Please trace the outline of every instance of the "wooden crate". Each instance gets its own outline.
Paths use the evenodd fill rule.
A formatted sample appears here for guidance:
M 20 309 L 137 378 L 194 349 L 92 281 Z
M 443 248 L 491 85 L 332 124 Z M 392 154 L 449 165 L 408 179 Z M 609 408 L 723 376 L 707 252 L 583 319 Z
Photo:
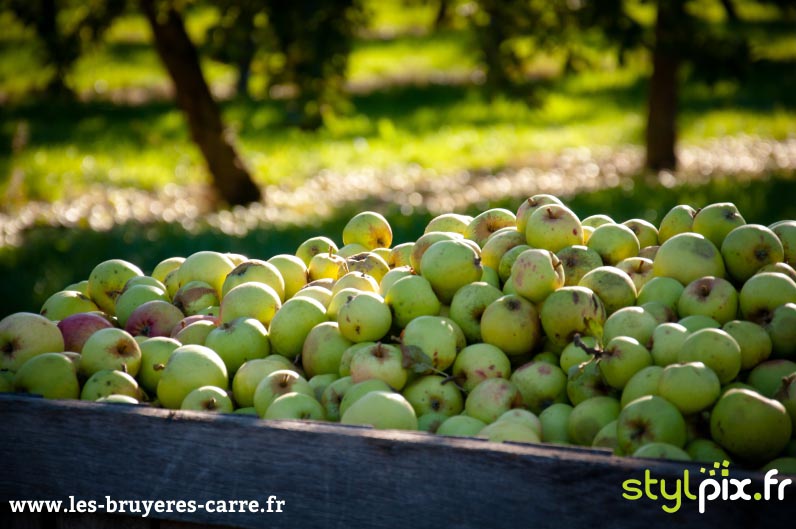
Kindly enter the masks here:
M 781 527 L 792 526 L 796 513 L 796 483 L 787 488 L 785 501 L 714 501 L 699 515 L 696 502 L 686 500 L 677 514 L 664 513 L 660 501 L 623 499 L 622 482 L 632 478 L 643 479 L 645 469 L 673 485 L 686 468 L 697 479 L 701 465 L 614 457 L 607 452 L 547 445 L 501 444 L 472 439 L 450 438 L 415 432 L 384 431 L 317 422 L 263 421 L 255 417 L 171 411 L 144 407 L 71 401 L 51 401 L 16 395 L 0 395 L 0 528 L 108 527 L 129 529 L 213 526 L 252 528 L 357 528 L 361 527 L 448 528 L 526 527 L 530 528 L 625 527 Z M 144 518 L 127 514 L 11 514 L 8 500 L 34 499 L 81 500 L 196 500 L 267 499 L 271 494 L 286 502 L 283 513 L 163 513 Z M 754 479 L 748 490 L 762 490 L 762 475 L 733 470 L 732 477 Z

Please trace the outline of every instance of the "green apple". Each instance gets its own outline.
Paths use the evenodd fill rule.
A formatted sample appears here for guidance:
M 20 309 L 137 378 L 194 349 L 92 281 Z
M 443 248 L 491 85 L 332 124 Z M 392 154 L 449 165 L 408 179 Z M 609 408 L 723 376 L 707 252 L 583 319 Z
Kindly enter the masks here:
M 765 329 L 759 325 L 750 321 L 740 320 L 733 320 L 723 324 L 722 329 L 733 337 L 739 345 L 741 349 L 741 370 L 747 370 L 751 369 L 768 358 L 771 354 L 772 350 L 772 341 Z
M 375 293 L 379 293 L 380 289 L 379 282 L 372 276 L 363 272 L 353 271 L 355 272 L 350 272 L 335 282 L 332 287 L 331 294 L 333 295 L 345 288 L 353 288 L 362 291 L 367 291 Z
M 236 266 L 231 259 L 222 253 L 204 250 L 196 252 L 188 256 L 178 270 L 179 282 L 181 286 L 191 281 L 202 281 L 212 286 L 220 298 L 222 295 L 223 284 L 227 276 Z
M 654 329 L 650 342 L 650 351 L 655 365 L 660 366 L 666 366 L 677 362 L 680 350 L 683 344 L 690 333 L 686 327 L 678 323 L 668 322 L 660 324 Z
M 382 297 L 377 294 L 369 292 L 363 292 L 358 295 L 349 297 L 343 305 L 338 310 L 337 317 L 340 333 L 347 339 L 353 342 L 377 341 L 387 335 L 392 325 L 392 315 L 390 309 Z
M 591 446 L 594 448 L 602 448 L 611 450 L 614 455 L 623 455 L 619 449 L 616 432 L 617 420 L 615 420 L 608 423 L 601 428 L 593 438 Z
M 363 252 L 351 256 L 347 258 L 347 265 L 350 272 L 359 272 L 367 274 L 373 277 L 377 282 L 381 280 L 386 273 L 390 270 L 388 263 L 374 252 Z
M 343 257 L 330 252 L 328 253 L 320 253 L 313 256 L 308 265 L 308 278 L 310 282 L 322 279 L 329 279 L 335 281 L 349 272 L 348 261 Z
M 360 244 L 356 243 L 353 243 L 342 246 L 336 253 L 336 254 L 347 259 L 352 256 L 358 254 L 370 251 L 366 247 Z
M 516 214 L 516 223 L 517 229 L 520 233 L 525 234 L 528 219 L 532 213 L 541 207 L 552 204 L 563 205 L 560 199 L 550 194 L 536 194 L 523 201 L 518 208 Z
M 279 294 L 272 288 L 264 283 L 256 282 L 245 282 L 231 289 L 223 298 L 220 306 L 222 323 L 228 323 L 238 318 L 254 318 L 268 328 L 272 320 L 281 306 Z
M 745 224 L 745 221 L 734 204 L 729 202 L 711 204 L 699 210 L 694 218 L 692 226 L 693 231 L 704 236 L 713 243 L 716 247 L 720 248 L 726 235 L 735 228 Z
M 568 437 L 574 445 L 591 446 L 595 437 L 600 430 L 608 424 L 617 420 L 620 412 L 620 405 L 617 399 L 607 396 L 598 396 L 583 401 L 576 405 L 569 416 L 568 425 Z
M 543 410 L 539 415 L 542 431 L 541 440 L 546 443 L 569 444 L 571 443 L 568 432 L 569 417 L 574 409 L 570 404 L 564 403 L 555 403 Z
M 384 391 L 371 391 L 360 398 L 350 405 L 342 415 L 340 422 L 344 424 L 351 424 L 370 425 L 377 429 L 393 429 L 416 430 L 418 426 L 417 417 L 410 403 L 401 394 Z
M 716 373 L 701 362 L 690 362 L 686 363 L 669 365 L 664 369 L 659 382 L 658 394 L 673 404 L 685 415 L 693 414 L 709 408 L 718 399 L 721 392 L 721 384 Z
M 769 398 L 773 398 L 781 387 L 783 379 L 796 373 L 796 363 L 789 360 L 780 359 L 766 361 L 759 364 L 749 372 L 747 379 L 747 383 L 764 396 Z
M 693 315 L 706 315 L 723 324 L 736 318 L 738 311 L 738 293 L 734 286 L 726 279 L 714 277 L 704 277 L 693 281 L 686 286 L 678 300 L 677 311 L 681 318 Z
M 320 402 L 321 399 L 324 392 L 329 385 L 341 377 L 336 373 L 326 373 L 312 376 L 307 382 L 313 387 L 315 398 Z
M 116 328 L 107 328 L 95 332 L 86 342 L 81 353 L 80 368 L 82 374 L 88 377 L 100 370 L 107 369 L 114 369 L 126 372 L 132 376 L 136 376 L 140 368 L 142 353 L 137 341 L 126 331 Z
M 784 252 L 784 262 L 792 266 L 796 266 L 796 221 L 792 220 L 783 220 L 769 226 L 769 229 L 775 233 L 780 240 L 782 244 Z
M 509 280 L 511 274 L 511 270 L 515 261 L 520 254 L 529 249 L 531 249 L 531 247 L 525 244 L 520 244 L 509 249 L 501 256 L 497 270 L 500 283 L 504 283 L 505 288 L 513 287 L 513 284 Z
M 783 245 L 775 233 L 764 226 L 755 224 L 747 224 L 735 228 L 727 234 L 721 246 L 721 251 L 729 275 L 741 284 L 751 277 L 763 266 L 784 261 L 785 256 Z
M 633 281 L 627 273 L 613 266 L 599 266 L 585 274 L 579 282 L 579 286 L 587 288 L 594 292 L 604 304 L 606 313 L 609 315 L 624 307 L 628 307 L 636 304 L 637 291 Z
M 718 375 L 721 384 L 726 384 L 735 379 L 741 369 L 741 350 L 737 342 L 727 333 L 719 329 L 703 329 L 695 332 L 686 338 L 678 355 L 678 361 L 682 363 L 689 362 L 702 362 Z
M 449 232 L 458 233 L 463 235 L 467 226 L 473 220 L 472 216 L 453 213 L 443 213 L 431 219 L 424 229 L 424 234 L 432 232 Z
M 758 273 L 765 272 L 778 272 L 784 274 L 795 281 L 796 281 L 796 270 L 790 265 L 783 262 L 776 262 L 778 263 L 773 263 L 762 266 L 758 271 Z
M 650 246 L 642 247 L 639 252 L 638 257 L 643 258 L 650 259 L 648 260 L 654 261 L 655 258 L 660 247 L 659 245 Z
M 678 323 L 684 327 L 690 333 L 709 328 L 718 329 L 722 326 L 714 319 L 705 315 L 691 315 L 680 319 L 677 323 Z
M 682 448 L 667 443 L 659 442 L 652 442 L 639 447 L 631 456 L 635 458 L 662 459 L 682 461 L 690 461 L 692 457 Z
M 658 229 L 651 223 L 643 219 L 631 219 L 621 223 L 631 229 L 636 236 L 641 248 L 658 245 Z
M 783 378 L 781 385 L 773 397 L 783 404 L 791 420 L 792 424 L 796 424 L 796 373 L 795 373 Z
M 18 312 L 7 316 L 0 320 L 0 369 L 8 370 L 16 372 L 31 358 L 42 353 L 64 351 L 64 340 L 61 331 L 56 323 L 38 314 L 26 312 Z
M 487 425 L 478 433 L 477 437 L 484 438 L 492 442 L 504 442 L 537 443 L 541 442 L 540 438 L 538 433 L 527 425 L 522 423 L 507 421 L 496 421 Z
M 414 246 L 414 242 L 405 242 L 407 243 L 402 243 L 395 246 L 391 249 L 389 255 L 386 260 L 391 269 L 410 265 L 410 257 Z
M 370 347 L 361 349 L 351 356 L 350 367 L 350 374 L 354 383 L 370 379 L 380 379 L 393 389 L 400 392 L 408 380 L 409 372 L 403 366 L 403 354 L 398 347 L 388 344 L 378 343 Z
M 607 215 L 603 214 L 595 214 L 587 217 L 581 222 L 584 227 L 589 227 L 596 228 L 602 225 L 607 224 L 615 224 L 614 219 Z
M 143 389 L 152 395 L 156 394 L 158 382 L 172 352 L 182 345 L 175 339 L 164 337 L 153 337 L 142 341 L 139 345 L 141 352 L 141 364 L 138 375 L 138 379 Z
M 326 305 L 326 314 L 328 319 L 336 323 L 339 310 L 346 302 L 364 291 L 352 288 L 345 288 L 340 290 L 335 294 L 332 297 Z M 310 296 L 311 298 L 321 302 L 323 305 L 323 301 L 319 300 L 317 296 Z M 299 297 L 304 296 L 301 292 L 308 289 L 302 289 L 299 294 Z
M 646 283 L 653 279 L 654 269 L 653 261 L 651 259 L 640 257 L 629 257 L 616 264 L 617 268 L 627 273 L 633 282 L 637 292 L 641 290 Z
M 720 463 L 724 461 L 731 461 L 731 457 L 724 449 L 711 439 L 697 438 L 692 440 L 686 445 L 685 449 L 692 460 L 705 463 Z
M 776 356 L 788 358 L 796 358 L 796 303 L 786 303 L 775 308 L 770 319 L 765 325 L 766 332 L 768 333 L 772 343 L 772 351 Z
M 166 291 L 153 285 L 137 284 L 130 286 L 130 281 L 128 281 L 128 285 L 115 301 L 115 314 L 120 326 L 124 327 L 133 311 L 141 305 L 146 302 L 155 300 L 170 301 Z M 143 278 L 147 276 L 135 276 Z
M 724 394 L 713 408 L 710 419 L 710 429 L 712 438 L 725 449 L 740 460 L 754 464 L 761 464 L 772 460 L 782 452 L 790 439 L 792 431 L 791 421 L 785 408 L 780 402 L 765 397 L 755 392 L 743 389 L 732 389 Z
M 45 301 L 40 310 L 40 314 L 53 321 L 59 321 L 71 315 L 81 313 L 94 312 L 99 310 L 98 306 L 86 295 L 78 291 L 67 290 L 63 290 L 54 293 Z
M 503 351 L 492 345 L 483 343 L 469 345 L 460 351 L 453 364 L 452 373 L 456 381 L 465 391 L 469 392 L 484 380 L 491 378 L 509 378 L 511 371 L 511 364 L 509 359 Z
M 172 256 L 157 263 L 150 275 L 153 278 L 165 284 L 165 279 L 168 274 L 178 269 L 185 260 L 185 258 L 180 256 Z
M 305 339 L 314 326 L 326 320 L 326 308 L 316 300 L 299 296 L 288 300 L 277 312 L 271 322 L 269 330 L 269 336 L 273 352 L 289 358 L 294 358 L 301 353 Z
M 286 254 L 280 254 L 270 258 L 267 262 L 271 264 L 276 268 L 283 279 L 284 283 L 284 300 L 290 299 L 302 288 L 308 283 L 308 273 L 306 263 L 300 258 L 294 255 Z
M 639 398 L 627 404 L 621 411 L 617 420 L 617 440 L 619 448 L 623 453 L 632 454 L 643 445 L 655 442 L 663 442 L 681 448 L 685 445 L 687 438 L 685 420 L 676 406 L 660 396 L 648 395 Z
M 699 278 L 708 276 L 725 277 L 725 267 L 721 254 L 715 245 L 708 239 L 698 233 L 682 233 L 672 237 L 661 244 L 653 263 L 653 272 L 656 277 L 670 277 L 686 285 Z
M 796 475 L 796 457 L 780 457 L 771 461 L 761 468 L 761 472 L 766 473 L 774 469 L 778 471 L 779 473 L 787 475 Z
M 541 323 L 545 333 L 552 342 L 563 346 L 572 341 L 575 334 L 590 335 L 594 332 L 594 327 L 602 327 L 605 321 L 606 315 L 605 307 L 600 299 L 591 289 L 580 286 L 573 287 L 563 287 L 555 291 L 545 300 L 540 312 Z
M 359 343 L 355 343 L 343 352 L 340 361 L 338 375 L 342 377 L 350 376 L 350 364 L 354 354 L 360 350 L 376 345 L 376 342 L 363 342 Z
M 457 415 L 463 410 L 464 402 L 460 391 L 455 384 L 451 383 L 444 377 L 437 375 L 427 375 L 418 378 L 410 383 L 403 389 L 402 394 L 412 406 L 418 417 L 434 412 L 447 416 Z
M 583 245 L 572 245 L 564 248 L 558 251 L 556 255 L 560 261 L 564 271 L 564 286 L 576 286 L 587 273 L 603 265 L 602 259 L 597 252 Z
M 623 389 L 620 401 L 621 408 L 640 397 L 647 395 L 659 395 L 659 384 L 664 368 L 656 365 L 644 367 L 638 371 L 628 380 Z
M 634 338 L 627 336 L 615 336 L 608 341 L 598 360 L 599 370 L 608 386 L 621 390 L 636 373 L 645 368 L 652 365 L 653 361 L 650 352 Z
M 522 408 L 513 408 L 501 414 L 495 422 L 513 422 L 523 424 L 530 428 L 539 436 L 541 436 L 541 422 L 537 415 L 532 412 Z
M 598 396 L 618 396 L 619 392 L 614 388 L 606 383 L 598 363 L 594 359 L 570 368 L 567 374 L 568 378 L 567 387 L 567 395 L 571 404 L 576 405 L 590 398 Z
M 575 245 L 580 245 L 584 244 L 583 228 L 576 214 L 565 206 L 556 204 L 549 204 L 539 208 L 528 217 L 525 233 L 527 244 L 533 248 L 545 249 L 555 253 L 568 246 Z
M 263 418 L 271 404 L 280 396 L 293 392 L 298 392 L 314 398 L 314 390 L 307 380 L 297 372 L 289 369 L 273 371 L 264 377 L 258 384 L 253 394 L 252 399 L 253 405 L 257 411 L 258 415 Z
M 391 286 L 400 279 L 407 277 L 414 276 L 414 275 L 410 266 L 399 266 L 391 269 L 382 279 L 379 284 L 379 290 L 376 292 L 384 297 Z
M 502 228 L 509 227 L 514 227 L 518 224 L 515 214 L 503 208 L 494 208 L 484 211 L 472 219 L 463 232 L 464 237 L 477 243 L 479 247 L 483 247 L 487 240 L 493 233 Z
M 355 383 L 351 380 L 352 384 L 346 389 L 339 404 L 339 414 L 342 416 L 352 404 L 368 393 L 375 391 L 393 392 L 389 385 L 382 380 L 374 378 Z
M 437 435 L 465 437 L 475 437 L 487 425 L 483 421 L 466 415 L 456 415 L 445 420 L 438 428 L 436 432 Z
M 127 395 L 119 395 L 113 394 L 98 399 L 94 402 L 100 402 L 104 403 L 117 404 L 136 405 L 140 402 L 136 399 Z
M 640 249 L 640 244 L 635 234 L 630 228 L 622 224 L 606 224 L 596 228 L 588 240 L 587 247 L 597 252 L 605 265 L 615 265 L 624 259 L 637 256 Z
M 677 310 L 678 303 L 685 286 L 675 279 L 668 277 L 652 277 L 638 292 L 638 297 L 636 303 L 639 305 L 652 301 L 657 301 L 662 303 L 673 310 Z
M 163 300 L 152 300 L 144 303 L 137 307 L 130 315 L 125 326 L 125 330 L 133 336 L 142 336 L 146 337 L 163 336 L 170 336 L 173 329 L 183 320 L 185 316 L 180 309 L 168 302 Z
M 658 324 L 676 322 L 678 318 L 675 310 L 660 302 L 656 301 L 649 301 L 640 305 L 639 305 L 643 310 L 651 315 L 655 319 Z
M 302 260 L 307 267 L 308 267 L 312 259 L 315 255 L 322 254 L 336 253 L 338 249 L 337 245 L 330 239 L 324 236 L 316 236 L 308 239 L 301 243 L 295 252 L 295 256 Z M 273 261 L 269 261 L 274 265 Z
M 534 413 L 540 413 L 546 408 L 554 403 L 566 401 L 567 374 L 558 366 L 542 362 L 533 361 L 516 368 L 513 372 L 510 379 L 520 391 L 525 406 Z
M 434 316 L 440 314 L 441 304 L 434 291 L 430 282 L 422 276 L 408 275 L 397 280 L 386 292 L 384 300 L 392 314 L 393 323 L 400 328 L 404 328 L 414 319 L 421 316 Z
M 214 350 L 223 360 L 230 376 L 234 376 L 240 366 L 249 360 L 264 358 L 270 354 L 270 345 L 266 328 L 261 322 L 254 318 L 240 317 L 224 323 L 210 331 L 205 341 L 204 345 Z
M 85 342 L 91 334 L 102 328 L 109 328 L 114 326 L 105 314 L 99 312 L 93 312 L 89 313 L 80 313 L 69 316 L 58 322 L 57 326 L 61 333 L 63 338 L 63 350 L 80 353 Z
M 534 305 L 522 297 L 510 294 L 499 298 L 486 307 L 481 318 L 481 333 L 483 342 L 498 347 L 506 354 L 510 356 L 516 356 L 529 353 L 537 346 L 542 337 L 538 313 Z
M 203 386 L 190 391 L 183 400 L 180 409 L 183 410 L 204 411 L 218 413 L 233 413 L 234 407 L 232 402 L 226 390 L 213 386 Z
M 607 342 L 616 337 L 630 337 L 635 339 L 641 344 L 645 346 L 649 343 L 655 329 L 659 324 L 656 318 L 641 307 L 630 306 L 619 309 L 608 317 L 604 323 L 603 332 L 603 341 Z
M 216 386 L 225 389 L 228 385 L 228 372 L 222 359 L 210 348 L 198 345 L 187 345 L 177 348 L 172 352 L 164 369 L 157 387 L 157 397 L 163 407 L 171 409 L 178 409 L 186 395 L 196 388 L 208 385 Z
M 0 393 L 8 393 L 14 391 L 14 383 L 15 373 L 5 370 L 0 370 Z
M 324 409 L 324 414 L 327 420 L 337 422 L 339 422 L 340 416 L 340 406 L 343 398 L 348 389 L 354 385 L 350 376 L 345 376 L 337 379 L 330 383 L 323 391 L 319 400 Z
M 324 410 L 320 403 L 312 396 L 298 392 L 290 392 L 278 396 L 268 407 L 263 417 L 264 419 L 275 420 L 293 419 L 300 420 L 325 420 Z
M 464 285 L 480 280 L 482 269 L 479 256 L 473 248 L 461 241 L 444 240 L 432 244 L 426 251 L 421 259 L 421 275 L 428 280 L 440 301 L 445 304 L 450 304 L 456 291 Z
M 505 229 L 494 233 L 482 246 L 481 256 L 483 265 L 498 271 L 501 258 L 510 249 L 520 245 L 525 245 L 525 236 L 524 232 L 509 229 Z
M 476 418 L 488 424 L 497 420 L 502 414 L 511 409 L 522 406 L 522 396 L 516 386 L 511 382 L 503 378 L 487 378 L 481 382 L 470 391 L 465 401 L 465 409 L 468 415 Z
M 569 371 L 573 366 L 577 366 L 592 359 L 593 355 L 582 348 L 577 342 L 573 341 L 566 345 L 561 352 L 559 359 L 559 364 L 561 368 L 565 373 L 569 373 Z M 589 348 L 595 348 L 597 345 L 597 338 L 589 336 L 585 336 L 579 339 Z
M 448 319 L 435 316 L 421 316 L 409 322 L 401 335 L 401 343 L 405 346 L 417 346 L 431 360 L 433 368 L 439 370 L 444 370 L 452 365 L 458 352 L 457 338 L 455 329 Z
M 393 237 L 391 226 L 384 216 L 376 212 L 370 211 L 364 211 L 351 218 L 345 226 L 342 233 L 343 244 L 360 244 L 369 250 L 381 247 L 388 248 L 391 246 Z
M 97 306 L 104 312 L 112 316 L 115 315 L 115 301 L 121 293 L 127 281 L 132 277 L 145 275 L 138 266 L 121 259 L 110 259 L 102 262 L 94 267 L 88 278 L 88 295 Z
M 203 281 L 194 280 L 186 283 L 179 288 L 175 294 L 173 300 L 174 305 L 187 315 L 194 315 L 207 308 L 219 305 L 219 296 L 215 289 L 209 284 Z M 119 301 L 124 299 L 128 292 L 122 294 L 117 302 L 117 317 L 119 317 Z
M 461 234 L 450 232 L 439 232 L 433 231 L 423 235 L 414 242 L 410 256 L 410 265 L 415 274 L 422 274 L 422 259 L 426 251 L 435 243 L 445 240 L 464 240 Z
M 513 282 L 514 290 L 517 294 L 534 303 L 540 303 L 552 292 L 564 285 L 565 280 L 563 267 L 561 262 L 555 254 L 547 250 L 529 249 L 518 255 L 512 266 L 509 281 Z
M 75 365 L 65 355 L 55 352 L 50 352 L 37 355 L 31 358 L 21 366 L 13 377 L 13 390 L 19 392 L 39 395 L 48 399 L 77 399 L 81 393 Z
M 745 282 L 741 288 L 739 295 L 739 307 L 743 318 L 758 323 L 764 324 L 769 322 L 773 312 L 778 307 L 787 303 L 796 303 L 796 282 L 782 273 L 766 272 L 754 275 Z
M 454 296 L 450 305 L 450 316 L 461 328 L 464 333 L 468 343 L 474 343 L 481 342 L 481 321 L 484 309 L 504 294 L 497 288 L 485 282 L 479 281 L 461 287 Z
M 323 322 L 318 324 L 310 330 L 303 345 L 301 357 L 302 366 L 307 376 L 312 377 L 321 374 L 339 374 L 340 360 L 343 354 L 353 343 L 342 335 L 337 322 Z
M 264 358 L 260 358 L 246 361 L 237 371 L 234 376 L 232 382 L 232 391 L 234 399 L 238 406 L 243 407 L 253 407 L 253 396 L 256 389 L 260 382 L 267 376 L 275 371 L 284 370 L 290 370 L 294 369 L 293 364 L 285 357 L 273 354 Z
M 282 302 L 286 299 L 286 283 L 278 267 L 274 264 L 269 262 L 256 259 L 252 259 L 244 262 L 235 267 L 226 277 L 223 284 L 221 293 L 223 298 L 233 288 L 241 284 L 249 282 L 257 282 L 266 284 L 276 292 Z
M 112 395 L 126 395 L 141 401 L 142 395 L 137 380 L 127 373 L 121 371 L 108 369 L 104 369 L 96 372 L 89 377 L 84 384 L 80 396 L 81 400 L 95 401 L 100 398 Z
M 219 326 L 213 321 L 204 319 L 200 320 L 194 321 L 182 328 L 175 334 L 173 334 L 174 339 L 183 345 L 193 344 L 204 345 L 209 334 Z
M 327 310 L 328 315 L 328 308 L 331 303 L 332 296 L 330 288 L 326 285 L 317 281 L 310 283 L 299 291 L 293 298 L 308 298 L 320 302 Z

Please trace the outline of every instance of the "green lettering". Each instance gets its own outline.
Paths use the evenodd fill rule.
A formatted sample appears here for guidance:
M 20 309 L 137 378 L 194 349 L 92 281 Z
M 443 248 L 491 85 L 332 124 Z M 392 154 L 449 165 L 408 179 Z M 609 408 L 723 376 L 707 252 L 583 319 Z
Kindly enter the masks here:
M 696 500 L 697 496 L 690 492 L 690 475 L 689 470 L 685 469 L 684 472 L 683 489 L 685 497 L 691 500 Z
M 665 479 L 660 479 L 661 487 L 661 494 L 664 499 L 669 500 L 675 500 L 675 504 L 669 507 L 665 505 L 661 506 L 662 510 L 668 513 L 674 513 L 678 511 L 681 505 L 681 491 L 682 481 L 679 479 L 675 480 L 676 486 L 674 494 L 670 495 L 666 493 Z
M 636 479 L 629 479 L 622 483 L 623 488 L 626 492 L 621 495 L 628 500 L 637 500 L 642 498 L 642 492 L 640 488 L 641 481 Z
M 645 492 L 648 498 L 652 500 L 657 500 L 658 496 L 653 493 L 650 488 L 650 485 L 655 484 L 659 481 L 651 477 L 651 473 L 648 468 L 645 472 Z

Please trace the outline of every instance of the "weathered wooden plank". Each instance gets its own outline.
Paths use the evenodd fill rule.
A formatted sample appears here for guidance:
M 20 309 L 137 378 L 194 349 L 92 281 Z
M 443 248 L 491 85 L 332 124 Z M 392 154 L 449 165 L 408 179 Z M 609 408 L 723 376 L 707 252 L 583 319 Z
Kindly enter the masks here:
M 769 527 L 792 522 L 796 485 L 789 487 L 786 501 L 713 502 L 704 515 L 697 514 L 696 502 L 687 501 L 675 515 L 662 512 L 660 502 L 623 500 L 621 483 L 630 478 L 643 479 L 644 468 L 671 483 L 682 477 L 684 467 L 697 477 L 700 465 L 616 458 L 604 452 L 543 445 L 496 444 L 478 440 L 446 438 L 414 432 L 390 432 L 331 424 L 290 421 L 269 422 L 245 416 L 224 416 L 72 401 L 54 402 L 15 396 L 0 396 L 0 450 L 4 468 L 0 475 L 0 499 L 67 499 L 70 495 L 83 500 L 177 500 L 192 501 L 257 499 L 264 504 L 270 495 L 286 502 L 282 512 L 211 513 L 203 509 L 185 513 L 159 513 L 154 518 L 235 527 L 436 527 L 488 527 L 507 524 L 540 527 L 579 527 L 608 525 L 618 527 L 682 526 Z M 760 490 L 760 475 L 733 472 L 733 477 L 754 477 L 756 490 Z

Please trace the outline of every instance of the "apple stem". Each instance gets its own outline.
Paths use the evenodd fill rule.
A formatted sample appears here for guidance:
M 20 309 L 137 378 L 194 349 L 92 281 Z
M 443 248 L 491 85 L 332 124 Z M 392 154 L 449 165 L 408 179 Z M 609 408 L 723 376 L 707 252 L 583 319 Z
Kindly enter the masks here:
M 573 341 L 575 345 L 587 353 L 596 357 L 602 356 L 603 352 L 602 350 L 596 347 L 591 347 L 586 344 L 582 339 L 580 334 L 575 334 Z

